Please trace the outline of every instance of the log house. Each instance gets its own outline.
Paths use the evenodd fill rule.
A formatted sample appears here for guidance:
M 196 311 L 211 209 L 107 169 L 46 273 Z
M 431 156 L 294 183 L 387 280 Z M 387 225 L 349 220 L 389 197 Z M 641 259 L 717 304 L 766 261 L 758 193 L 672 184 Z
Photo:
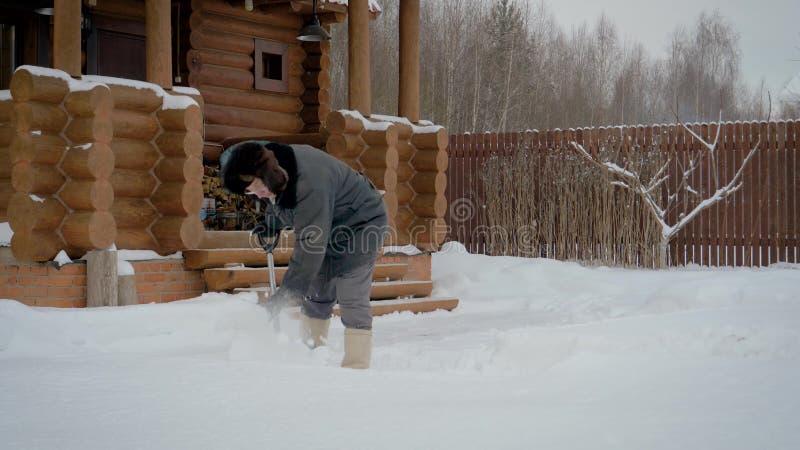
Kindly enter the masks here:
M 318 146 L 365 174 L 383 191 L 393 230 L 392 244 L 413 244 L 423 249 L 435 249 L 444 238 L 447 134 L 444 129 L 419 119 L 419 0 L 400 1 L 400 88 L 397 115 L 378 115 L 371 112 L 368 23 L 379 18 L 380 9 L 374 0 L 320 1 L 317 9 L 323 28 L 348 20 L 349 111 L 330 111 L 330 43 L 300 41 L 295 38 L 312 13 L 311 0 L 253 0 L 254 9 L 248 12 L 242 0 L 18 0 L 0 8 L 2 43 L 13 42 L 13 50 L 2 54 L 3 66 L 17 70 L 0 77 L 0 204 L 0 221 L 10 221 L 14 234 L 11 250 L 19 261 L 47 261 L 62 249 L 74 257 L 115 244 L 118 248 L 155 250 L 163 254 L 198 246 L 204 231 L 199 215 L 202 202 L 203 165 L 215 166 L 224 140 L 253 137 Z

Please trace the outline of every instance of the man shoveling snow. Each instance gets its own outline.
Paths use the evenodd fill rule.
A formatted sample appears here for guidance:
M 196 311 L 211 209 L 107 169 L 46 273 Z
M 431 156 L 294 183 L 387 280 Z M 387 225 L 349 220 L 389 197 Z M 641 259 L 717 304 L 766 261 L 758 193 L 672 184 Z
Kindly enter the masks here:
M 254 195 L 260 199 L 268 199 L 264 222 L 267 237 L 274 236 L 284 227 L 293 227 L 297 238 L 287 271 L 280 286 L 268 300 L 268 308 L 274 318 L 288 303 L 301 305 L 301 336 L 311 348 L 325 344 L 335 303 L 339 302 L 342 322 L 345 326 L 345 352 L 342 367 L 368 369 L 371 357 L 372 317 L 369 297 L 373 271 L 387 228 L 387 217 L 381 194 L 368 179 L 326 153 L 307 145 L 286 145 L 263 141 L 245 141 L 233 145 L 222 154 L 220 176 L 223 186 L 232 193 Z

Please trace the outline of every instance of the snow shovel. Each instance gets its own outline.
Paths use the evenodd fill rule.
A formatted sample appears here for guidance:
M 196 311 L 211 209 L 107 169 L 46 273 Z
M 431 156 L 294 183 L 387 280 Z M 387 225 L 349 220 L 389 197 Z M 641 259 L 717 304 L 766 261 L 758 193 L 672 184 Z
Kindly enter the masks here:
M 274 295 L 276 288 L 276 280 L 274 258 L 274 250 L 279 242 L 282 230 L 279 230 L 272 241 L 270 242 L 266 235 L 267 227 L 263 226 L 256 227 L 251 233 L 256 235 L 259 245 L 264 249 L 267 254 L 268 269 L 270 286 L 269 295 L 270 296 Z M 273 314 L 271 318 L 276 332 L 280 332 L 280 324 L 277 314 Z M 259 295 L 259 302 L 261 305 L 263 296 Z

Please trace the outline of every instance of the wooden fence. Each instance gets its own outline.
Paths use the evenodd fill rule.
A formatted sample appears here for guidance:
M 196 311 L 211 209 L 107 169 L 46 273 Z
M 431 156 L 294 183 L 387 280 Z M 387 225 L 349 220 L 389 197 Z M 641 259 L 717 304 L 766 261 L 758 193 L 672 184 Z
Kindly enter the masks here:
M 697 264 L 707 266 L 763 266 L 781 262 L 800 263 L 800 183 L 800 121 L 777 121 L 779 122 L 722 123 L 717 148 L 717 171 L 725 180 L 732 177 L 751 148 L 759 142 L 759 150 L 743 171 L 743 187 L 729 198 L 703 211 L 676 236 L 670 246 L 670 265 Z M 492 253 L 485 234 L 479 231 L 489 223 L 485 213 L 481 175 L 485 163 L 493 156 L 507 157 L 522 149 L 538 154 L 548 152 L 575 153 L 568 144 L 574 140 L 594 154 L 611 143 L 620 146 L 632 146 L 671 153 L 670 180 L 674 189 L 689 152 L 702 148 L 702 144 L 680 125 L 621 127 L 570 130 L 530 131 L 513 133 L 452 135 L 448 144 L 449 161 L 447 194 L 449 207 L 446 217 L 449 240 L 462 242 L 471 253 Z M 714 171 L 704 158 L 698 168 L 690 176 L 690 184 L 705 192 L 711 190 Z M 694 124 L 690 128 L 709 142 L 713 142 L 719 123 Z M 542 250 L 532 256 L 551 257 L 562 259 L 581 259 Z M 680 211 L 672 210 L 666 220 L 671 224 L 675 222 Z M 546 176 L 542 173 L 529 173 L 530 178 Z

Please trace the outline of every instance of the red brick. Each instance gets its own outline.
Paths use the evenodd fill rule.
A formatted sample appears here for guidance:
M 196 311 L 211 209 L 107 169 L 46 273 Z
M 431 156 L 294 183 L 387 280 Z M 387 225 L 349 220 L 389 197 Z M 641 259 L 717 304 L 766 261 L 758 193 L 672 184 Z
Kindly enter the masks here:
M 159 293 L 151 293 L 141 294 L 141 293 L 138 295 L 139 299 L 139 303 L 141 304 L 145 304 L 155 302 L 160 302 L 161 300 L 161 294 Z
M 162 290 L 160 284 L 154 283 L 137 283 L 136 287 L 138 294 L 144 294 L 156 292 L 160 292 Z
M 87 306 L 87 300 L 85 299 L 76 299 L 78 300 L 73 300 L 73 303 L 74 307 L 79 308 L 86 308 Z
M 4 285 L 0 287 L 0 298 L 7 299 L 12 299 L 19 300 L 26 297 L 24 292 L 24 288 L 19 286 L 13 285 Z
M 35 299 L 43 298 L 41 299 L 47 298 L 48 294 L 48 288 L 45 286 L 29 286 L 31 285 L 25 287 L 25 293 L 26 297 L 37 298 Z
M 27 276 L 47 276 L 47 267 L 39 264 L 23 264 L 19 266 L 19 274 Z
M 146 282 L 150 283 L 157 282 L 162 282 L 166 280 L 166 275 L 162 273 L 146 273 L 141 275 L 137 275 L 137 284 L 141 282 Z
M 16 265 L 0 265 L 0 273 L 4 274 L 13 275 L 17 274 L 19 269 L 20 268 Z
M 27 298 L 21 297 L 23 298 L 14 299 L 16 300 L 23 304 L 27 305 L 28 306 L 36 306 L 36 303 L 34 299 Z
M 80 286 L 85 287 L 86 285 L 86 276 L 73 276 L 72 280 L 73 286 Z
M 75 277 L 71 276 L 49 276 L 43 283 L 47 285 L 52 287 L 56 287 L 73 286 L 73 281 Z
M 74 263 L 72 264 L 68 264 L 63 266 L 59 269 L 57 273 L 61 275 L 79 275 L 86 276 L 86 264 L 78 263 Z
M 61 297 L 86 298 L 86 287 L 81 287 L 74 286 L 61 288 L 60 287 Z

